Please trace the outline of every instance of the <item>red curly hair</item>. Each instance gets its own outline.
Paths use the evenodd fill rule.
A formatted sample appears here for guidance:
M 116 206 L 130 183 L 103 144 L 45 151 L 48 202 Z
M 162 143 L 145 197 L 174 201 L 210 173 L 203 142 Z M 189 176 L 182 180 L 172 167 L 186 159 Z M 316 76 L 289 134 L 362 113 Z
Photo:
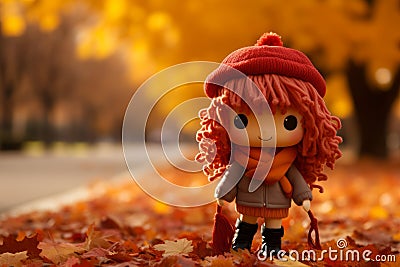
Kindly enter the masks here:
M 252 106 L 258 107 L 257 102 L 263 101 L 260 97 L 265 97 L 273 114 L 279 109 L 284 114 L 288 107 L 294 107 L 303 117 L 301 123 L 304 130 L 304 135 L 302 140 L 297 146 L 298 155 L 294 163 L 310 186 L 319 188 L 322 193 L 322 187 L 313 183 L 317 181 L 327 180 L 327 176 L 323 172 L 324 164 L 332 169 L 335 162 L 342 154 L 339 148 L 342 138 L 336 135 L 341 126 L 340 120 L 329 112 L 322 98 L 311 84 L 300 80 L 273 74 L 250 76 L 246 79 L 231 80 L 218 89 L 217 96 L 213 98 L 210 107 L 200 110 L 201 128 L 197 133 L 196 139 L 199 143 L 199 152 L 195 159 L 204 164 L 203 171 L 211 181 L 222 176 L 230 164 L 231 148 L 231 142 L 221 120 L 223 113 L 227 106 L 239 112 L 249 113 L 250 109 L 240 96 L 246 94 L 250 96 Z M 248 86 L 253 82 L 261 92 L 252 92 L 254 86 Z M 235 88 L 235 92 L 226 88 Z

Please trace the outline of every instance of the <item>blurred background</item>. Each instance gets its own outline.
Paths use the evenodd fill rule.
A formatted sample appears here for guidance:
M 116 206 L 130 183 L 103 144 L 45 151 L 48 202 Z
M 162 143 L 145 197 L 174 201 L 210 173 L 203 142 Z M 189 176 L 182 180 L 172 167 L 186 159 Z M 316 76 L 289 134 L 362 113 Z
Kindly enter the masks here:
M 0 197 L 0 211 L 44 195 L 57 193 L 84 183 L 96 177 L 100 179 L 107 179 L 125 170 L 120 144 L 123 116 L 130 99 L 141 83 L 158 71 L 175 64 L 195 60 L 219 62 L 233 50 L 254 44 L 262 32 L 273 31 L 281 35 L 285 45 L 302 51 L 307 54 L 326 79 L 328 90 L 325 100 L 331 112 L 341 118 L 343 125 L 340 135 L 344 138 L 343 149 L 345 153 L 343 160 L 355 160 L 366 157 L 377 162 L 388 161 L 400 163 L 400 32 L 397 28 L 400 23 L 400 3 L 396 0 L 335 0 L 285 1 L 263 0 L 252 1 L 170 0 L 0 0 Z M 148 121 L 146 135 L 149 142 L 159 140 L 158 132 L 163 123 L 161 119 L 174 107 L 186 99 L 204 95 L 200 85 L 190 90 L 180 90 L 178 94 L 166 95 L 164 101 L 155 107 Z M 182 139 L 192 144 L 199 123 L 193 122 L 183 128 Z

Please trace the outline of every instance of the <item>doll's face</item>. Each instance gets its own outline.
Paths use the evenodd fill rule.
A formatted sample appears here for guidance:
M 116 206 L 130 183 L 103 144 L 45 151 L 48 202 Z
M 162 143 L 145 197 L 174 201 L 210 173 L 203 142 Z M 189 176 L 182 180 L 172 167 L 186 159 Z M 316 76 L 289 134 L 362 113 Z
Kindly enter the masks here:
M 260 126 L 254 114 L 235 113 L 230 114 L 228 129 L 231 140 L 235 144 L 244 146 L 249 145 L 253 147 L 273 147 L 276 141 L 276 147 L 286 147 L 298 144 L 302 139 L 304 134 L 304 130 L 301 124 L 302 117 L 294 108 L 289 108 L 285 114 L 282 114 L 278 108 L 274 116 L 266 112 L 257 116 L 257 117 L 260 122 Z M 274 124 L 275 122 L 276 134 L 274 136 Z

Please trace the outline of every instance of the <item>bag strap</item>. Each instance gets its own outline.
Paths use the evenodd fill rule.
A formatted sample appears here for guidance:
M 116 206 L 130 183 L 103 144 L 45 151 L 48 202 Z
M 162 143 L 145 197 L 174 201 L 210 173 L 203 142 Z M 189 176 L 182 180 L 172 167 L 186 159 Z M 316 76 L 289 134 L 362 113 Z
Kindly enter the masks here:
M 310 228 L 308 234 L 308 243 L 311 248 L 320 250 L 322 249 L 321 247 L 319 235 L 318 222 L 317 218 L 314 216 L 311 210 L 309 210 L 308 213 L 308 215 L 310 219 Z M 312 232 L 314 232 L 315 236 L 315 240 L 313 240 L 312 236 Z

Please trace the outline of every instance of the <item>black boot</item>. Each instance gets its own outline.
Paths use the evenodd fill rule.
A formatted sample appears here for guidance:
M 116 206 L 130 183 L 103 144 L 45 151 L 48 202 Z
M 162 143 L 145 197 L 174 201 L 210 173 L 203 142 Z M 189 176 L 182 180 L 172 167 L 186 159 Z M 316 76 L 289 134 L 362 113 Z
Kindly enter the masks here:
M 232 249 L 236 251 L 238 251 L 238 249 L 247 249 L 250 251 L 253 238 L 258 228 L 258 224 L 252 224 L 244 222 L 238 219 L 237 218 L 236 224 L 236 228 L 232 243 Z
M 281 238 L 282 238 L 284 234 L 284 229 L 282 225 L 280 229 L 276 229 L 266 228 L 264 223 L 262 226 L 262 233 L 261 231 L 262 237 L 262 244 L 261 249 L 264 255 L 268 257 L 272 256 L 276 256 L 279 250 L 280 251 L 281 249 Z

